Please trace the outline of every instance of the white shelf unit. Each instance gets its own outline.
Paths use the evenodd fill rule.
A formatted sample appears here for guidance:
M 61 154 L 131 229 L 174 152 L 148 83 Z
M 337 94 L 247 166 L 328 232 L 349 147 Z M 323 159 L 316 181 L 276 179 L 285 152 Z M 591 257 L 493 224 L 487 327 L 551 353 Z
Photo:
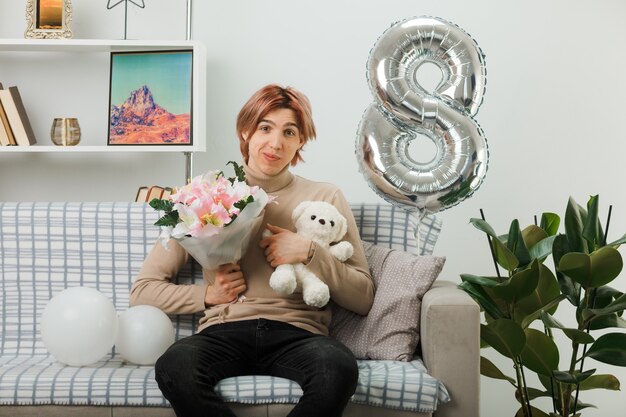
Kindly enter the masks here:
M 191 152 L 206 152 L 206 50 L 203 44 L 197 41 L 157 40 L 159 41 L 125 40 L 73 39 L 45 39 L 41 40 L 21 39 L 0 39 L 0 69 L 2 65 L 4 52 L 15 53 L 34 53 L 32 52 L 83 54 L 104 54 L 108 55 L 112 52 L 143 51 L 193 50 L 192 83 L 192 145 L 125 145 L 107 146 L 107 131 L 102 132 L 102 136 L 98 138 L 81 138 L 79 145 L 67 147 L 39 144 L 39 138 L 37 144 L 30 146 L 0 146 L 0 153 L 59 152 L 65 153 L 84 152 L 184 152 L 188 157 L 188 165 Z M 27 113 L 45 111 L 45 109 L 38 109 L 36 105 L 27 105 Z M 76 63 L 77 71 L 80 67 L 80 56 L 71 63 Z M 108 85 L 109 79 L 101 80 Z M 21 90 L 26 87 L 20 86 Z

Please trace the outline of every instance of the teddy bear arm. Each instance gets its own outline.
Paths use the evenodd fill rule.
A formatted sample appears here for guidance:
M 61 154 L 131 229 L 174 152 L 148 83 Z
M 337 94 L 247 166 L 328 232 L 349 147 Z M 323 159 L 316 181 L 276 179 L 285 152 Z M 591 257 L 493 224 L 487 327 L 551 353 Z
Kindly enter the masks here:
M 331 254 L 339 260 L 343 262 L 350 258 L 354 254 L 354 249 L 351 243 L 347 241 L 342 241 L 335 245 L 330 247 Z

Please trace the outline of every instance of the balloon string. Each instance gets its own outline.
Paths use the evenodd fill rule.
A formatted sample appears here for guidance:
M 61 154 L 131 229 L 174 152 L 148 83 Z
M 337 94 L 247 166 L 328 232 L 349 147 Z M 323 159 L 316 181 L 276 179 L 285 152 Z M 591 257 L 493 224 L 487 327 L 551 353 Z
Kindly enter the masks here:
M 421 209 L 417 217 L 417 223 L 414 229 L 414 235 L 416 243 L 416 251 L 418 255 L 422 255 L 423 248 L 422 247 L 420 239 L 421 235 L 421 228 L 422 222 L 425 216 L 425 212 Z

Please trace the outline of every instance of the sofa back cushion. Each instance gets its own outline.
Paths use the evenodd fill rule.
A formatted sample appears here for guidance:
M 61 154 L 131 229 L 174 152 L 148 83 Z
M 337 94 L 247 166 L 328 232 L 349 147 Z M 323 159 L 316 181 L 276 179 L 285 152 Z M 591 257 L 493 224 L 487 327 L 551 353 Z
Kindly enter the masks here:
M 39 323 L 43 310 L 50 299 L 64 289 L 75 286 L 86 286 L 96 289 L 109 296 L 119 313 L 129 307 L 128 294 L 133 281 L 148 251 L 158 237 L 160 229 L 152 224 L 158 219 L 158 213 L 144 203 L 114 202 L 87 203 L 75 202 L 31 203 L 0 203 L 0 273 L 1 279 L 0 318 L 2 325 L 0 332 L 0 355 L 43 354 L 48 353 L 39 336 Z M 413 232 L 417 221 L 413 216 L 388 204 L 360 204 L 351 206 L 363 239 L 381 246 L 413 252 L 417 250 Z M 441 225 L 437 219 L 429 217 L 422 224 L 420 236 L 424 244 L 420 245 L 422 254 L 431 253 Z M 193 333 L 199 318 L 194 315 L 171 315 L 178 339 Z M 191 260 L 176 278 L 179 283 L 202 282 L 201 267 Z

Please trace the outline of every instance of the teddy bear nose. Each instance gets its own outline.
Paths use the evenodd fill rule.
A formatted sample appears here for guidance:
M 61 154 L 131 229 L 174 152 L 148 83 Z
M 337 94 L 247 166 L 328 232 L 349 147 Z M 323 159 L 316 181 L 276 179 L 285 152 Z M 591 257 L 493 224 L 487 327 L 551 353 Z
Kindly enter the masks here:
M 324 219 L 319 219 L 319 223 L 323 225 L 325 225 L 325 223 L 326 223 Z

